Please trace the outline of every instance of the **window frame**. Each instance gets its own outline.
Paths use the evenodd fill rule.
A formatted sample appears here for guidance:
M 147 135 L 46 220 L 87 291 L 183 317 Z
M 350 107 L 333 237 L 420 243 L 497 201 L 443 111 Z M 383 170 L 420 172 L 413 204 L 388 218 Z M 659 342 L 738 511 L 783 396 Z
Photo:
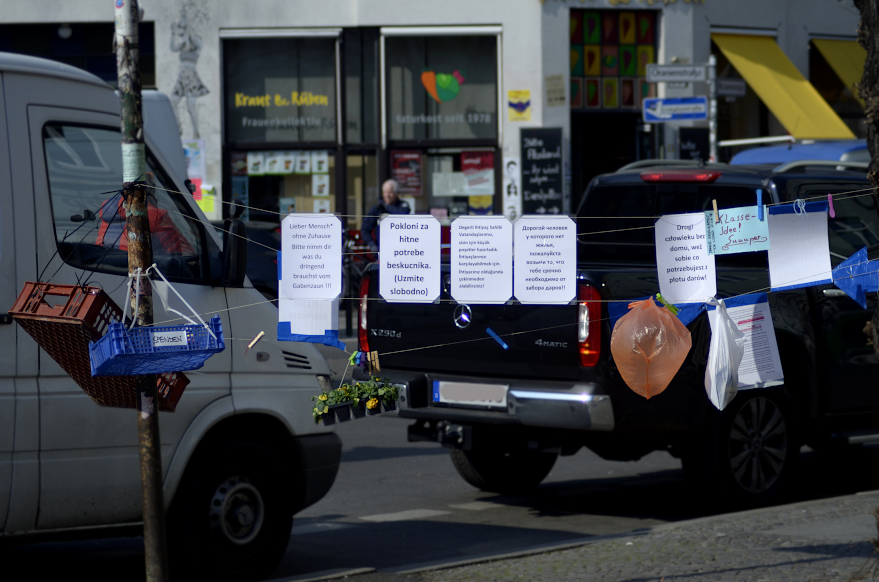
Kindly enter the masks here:
M 48 119 L 42 125 L 40 133 L 44 169 L 54 237 L 55 252 L 63 263 L 75 269 L 87 272 L 121 276 L 126 275 L 113 268 L 102 268 L 99 262 L 96 268 L 69 261 L 71 253 L 65 254 L 60 246 L 55 218 L 55 200 L 52 189 L 52 180 L 49 166 L 50 160 L 46 147 L 49 136 L 48 128 L 53 127 L 91 129 L 113 132 L 120 135 L 121 145 L 121 131 L 119 127 L 95 123 L 72 121 L 61 119 Z M 222 251 L 205 230 L 204 220 L 195 218 L 194 233 L 201 250 L 193 256 L 198 256 L 202 263 L 201 278 L 183 277 L 164 273 L 168 280 L 176 283 L 202 285 L 213 285 L 215 282 L 212 274 L 214 270 L 209 246 L 216 249 L 216 258 L 219 262 L 217 271 L 222 272 Z M 181 192 L 166 187 L 176 184 L 145 142 L 145 156 L 148 167 L 157 183 L 166 186 L 162 188 L 180 212 L 181 206 L 196 215 L 193 209 L 181 196 Z M 187 222 L 193 222 L 188 217 Z

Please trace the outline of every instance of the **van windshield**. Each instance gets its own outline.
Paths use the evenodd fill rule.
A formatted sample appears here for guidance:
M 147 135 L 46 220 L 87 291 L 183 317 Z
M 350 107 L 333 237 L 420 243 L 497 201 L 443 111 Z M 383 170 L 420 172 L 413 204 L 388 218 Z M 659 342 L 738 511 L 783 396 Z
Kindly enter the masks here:
M 125 203 L 118 191 L 122 183 L 122 160 L 119 131 L 103 128 L 51 124 L 44 127 L 43 140 L 58 252 L 64 261 L 77 268 L 126 275 L 128 270 Z M 204 282 L 208 275 L 205 263 L 205 236 L 195 214 L 180 196 L 156 163 L 148 158 L 145 180 L 149 187 L 148 206 L 153 258 L 168 279 L 184 282 Z

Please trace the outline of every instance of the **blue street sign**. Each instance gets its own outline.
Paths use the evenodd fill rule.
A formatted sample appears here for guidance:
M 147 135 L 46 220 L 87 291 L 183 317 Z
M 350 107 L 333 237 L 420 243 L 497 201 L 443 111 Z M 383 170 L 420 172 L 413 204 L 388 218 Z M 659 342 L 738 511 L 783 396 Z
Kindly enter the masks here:
M 702 96 L 698 97 L 672 98 L 645 98 L 642 103 L 643 111 L 643 119 L 645 123 L 659 123 L 677 120 L 706 120 L 708 116 L 708 102 L 707 97 Z

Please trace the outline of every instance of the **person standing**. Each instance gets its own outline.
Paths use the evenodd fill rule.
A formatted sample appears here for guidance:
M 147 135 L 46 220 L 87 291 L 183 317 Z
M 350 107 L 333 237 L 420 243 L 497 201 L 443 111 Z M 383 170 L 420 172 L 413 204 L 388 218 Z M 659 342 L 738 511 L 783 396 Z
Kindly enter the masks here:
M 383 183 L 381 193 L 381 202 L 369 210 L 362 222 L 361 231 L 362 242 L 370 247 L 371 252 L 378 252 L 379 248 L 379 230 L 377 227 L 379 217 L 384 214 L 410 214 L 411 210 L 407 202 L 400 200 L 398 193 L 399 189 L 398 183 L 394 179 L 389 179 Z

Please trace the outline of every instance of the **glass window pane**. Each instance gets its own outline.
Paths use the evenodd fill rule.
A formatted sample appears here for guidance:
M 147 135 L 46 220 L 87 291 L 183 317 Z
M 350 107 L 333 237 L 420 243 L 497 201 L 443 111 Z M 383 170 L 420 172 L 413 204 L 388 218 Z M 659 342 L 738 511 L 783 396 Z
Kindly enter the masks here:
M 335 39 L 253 39 L 224 41 L 225 118 L 227 141 L 242 142 L 336 141 Z
M 386 53 L 388 78 L 390 138 L 395 140 L 428 139 L 494 139 L 497 134 L 497 80 L 496 37 L 468 37 L 432 37 L 422 38 L 392 37 L 386 39 Z
M 121 196 L 113 191 L 119 189 L 122 182 L 121 140 L 118 130 L 58 125 L 47 125 L 44 130 L 44 145 L 57 244 L 60 256 L 69 264 L 82 269 L 119 274 L 128 274 L 126 227 L 126 214 Z M 147 183 L 158 187 L 151 190 L 148 205 L 153 257 L 161 270 L 171 280 L 202 283 L 207 276 L 203 260 L 203 237 L 201 227 L 193 222 L 193 211 L 179 196 L 167 191 L 175 188 L 149 159 Z

